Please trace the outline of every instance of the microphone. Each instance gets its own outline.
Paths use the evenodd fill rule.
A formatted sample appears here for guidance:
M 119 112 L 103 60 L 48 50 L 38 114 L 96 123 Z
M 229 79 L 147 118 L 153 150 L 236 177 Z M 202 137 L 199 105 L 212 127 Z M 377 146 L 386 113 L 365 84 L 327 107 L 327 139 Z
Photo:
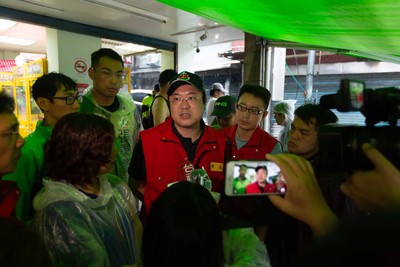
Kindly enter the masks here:
M 209 191 L 216 202 L 217 203 L 218 203 L 220 198 L 220 194 L 216 192 L 211 191 L 212 187 L 212 182 L 205 169 L 203 168 L 199 169 L 194 169 L 190 175 L 189 179 L 187 180 L 193 183 L 199 184 L 204 187 Z

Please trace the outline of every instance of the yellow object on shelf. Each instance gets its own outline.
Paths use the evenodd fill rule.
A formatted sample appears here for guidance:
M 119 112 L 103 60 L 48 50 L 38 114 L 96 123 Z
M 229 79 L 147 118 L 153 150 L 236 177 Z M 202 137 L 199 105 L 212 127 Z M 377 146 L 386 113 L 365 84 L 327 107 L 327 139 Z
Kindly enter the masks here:
M 20 133 L 22 137 L 26 137 L 30 133 L 35 130 L 36 124 L 37 121 L 43 118 L 43 115 L 33 98 L 31 94 L 32 86 L 37 78 L 47 73 L 47 59 L 41 59 L 26 63 L 20 66 L 13 67 L 13 76 L 14 96 L 16 103 L 16 114 L 20 124 Z

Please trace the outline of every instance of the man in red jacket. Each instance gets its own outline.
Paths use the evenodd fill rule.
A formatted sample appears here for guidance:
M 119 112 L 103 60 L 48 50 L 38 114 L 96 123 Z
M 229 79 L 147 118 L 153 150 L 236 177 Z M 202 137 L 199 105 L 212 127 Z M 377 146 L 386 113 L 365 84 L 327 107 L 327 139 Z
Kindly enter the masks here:
M 19 196 L 19 190 L 15 182 L 1 180 L 2 176 L 8 173 L 15 171 L 19 159 L 21 155 L 21 148 L 24 144 L 24 140 L 19 133 L 19 124 L 17 119 L 13 112 L 14 112 L 14 100 L 3 92 L 4 93 L 0 93 L 0 217 L 15 217 L 15 206 Z
M 168 97 L 171 115 L 166 121 L 150 129 L 141 132 L 139 144 L 136 145 L 129 169 L 129 173 L 133 181 L 132 190 L 137 197 L 142 200 L 144 206 L 141 210 L 141 217 L 144 221 L 152 204 L 161 193 L 171 184 L 177 181 L 187 180 L 194 169 L 204 168 L 212 182 L 212 191 L 222 192 L 223 167 L 225 148 L 225 137 L 218 131 L 206 126 L 202 119 L 206 97 L 203 83 L 200 77 L 195 74 L 184 71 L 179 74 L 171 83 L 168 90 Z
M 246 193 L 249 194 L 255 194 L 264 193 L 266 188 L 267 182 L 268 171 L 266 166 L 262 165 L 255 167 L 256 175 L 256 181 L 250 184 L 246 187 Z
M 236 125 L 220 130 L 232 141 L 231 158 L 236 160 L 245 159 L 260 159 L 265 160 L 266 153 L 270 153 L 274 154 L 282 152 L 282 146 L 276 139 L 260 127 L 260 123 L 268 114 L 268 108 L 271 96 L 270 92 L 264 87 L 252 85 L 243 85 L 240 90 L 236 107 Z

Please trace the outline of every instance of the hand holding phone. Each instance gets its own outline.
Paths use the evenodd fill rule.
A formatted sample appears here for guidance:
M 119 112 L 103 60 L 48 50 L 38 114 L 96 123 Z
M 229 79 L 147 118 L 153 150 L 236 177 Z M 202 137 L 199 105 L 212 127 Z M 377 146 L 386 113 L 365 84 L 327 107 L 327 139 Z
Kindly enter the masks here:
M 229 196 L 263 195 L 270 194 L 284 194 L 287 189 L 286 181 L 281 172 L 280 168 L 274 162 L 265 160 L 261 161 L 257 160 L 240 160 L 238 161 L 229 161 L 226 166 L 225 181 L 225 194 Z
M 309 225 L 315 234 L 323 234 L 330 230 L 332 226 L 336 223 L 336 218 L 326 202 L 315 176 L 314 171 L 309 161 L 299 156 L 292 154 L 280 154 L 274 155 L 268 154 L 267 158 L 275 162 L 281 166 L 283 174 L 284 174 L 288 185 L 288 190 L 284 197 L 279 197 L 275 195 L 270 195 L 268 196 L 273 205 L 285 213 Z

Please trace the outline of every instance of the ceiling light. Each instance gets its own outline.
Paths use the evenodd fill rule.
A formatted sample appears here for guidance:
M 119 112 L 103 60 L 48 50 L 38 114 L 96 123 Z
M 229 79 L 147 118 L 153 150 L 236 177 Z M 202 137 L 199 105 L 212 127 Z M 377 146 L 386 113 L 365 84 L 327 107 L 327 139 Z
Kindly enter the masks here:
M 129 51 L 131 51 L 137 53 L 152 50 L 155 48 L 141 45 L 139 45 L 131 43 L 127 43 L 127 44 L 117 46 L 114 48 Z
M 17 22 L 9 20 L 4 19 L 0 19 L 0 29 L 2 30 L 6 30 L 14 26 Z
M 146 10 L 142 9 L 123 3 L 117 1 L 101 0 L 81 0 L 81 1 L 95 5 L 108 8 L 117 11 L 140 17 L 163 23 L 167 22 L 169 18 Z
M 17 45 L 28 46 L 33 44 L 37 42 L 36 41 L 24 39 L 15 38 L 11 37 L 4 36 L 0 36 L 0 42 L 2 43 L 13 44 Z

